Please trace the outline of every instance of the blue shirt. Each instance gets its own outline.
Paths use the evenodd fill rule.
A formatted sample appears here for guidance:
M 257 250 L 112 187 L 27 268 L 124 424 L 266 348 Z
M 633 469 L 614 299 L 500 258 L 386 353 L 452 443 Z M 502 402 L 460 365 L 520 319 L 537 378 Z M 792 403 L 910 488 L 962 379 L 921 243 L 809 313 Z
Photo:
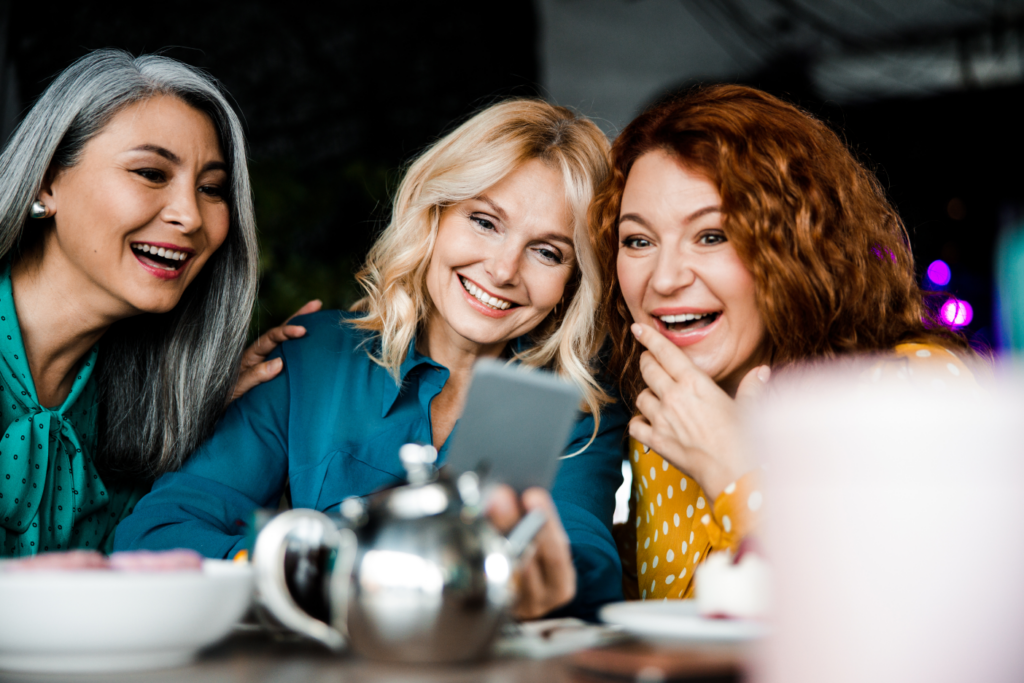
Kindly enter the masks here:
M 405 482 L 405 472 L 397 454 L 401 445 L 410 442 L 433 443 L 429 407 L 450 376 L 447 368 L 416 352 L 414 343 L 400 369 L 401 384 L 367 356 L 379 338 L 342 321 L 353 316 L 336 312 L 319 312 L 296 320 L 308 330 L 304 337 L 282 343 L 271 356 L 285 359 L 281 376 L 254 388 L 231 404 L 212 437 L 197 450 L 180 471 L 163 475 L 116 530 L 115 550 L 193 548 L 207 557 L 228 558 L 247 546 L 247 524 L 255 508 L 276 507 L 287 481 L 293 507 L 333 512 L 344 499 Z M 577 577 L 577 597 L 563 613 L 592 619 L 601 604 L 621 599 L 621 565 L 610 531 L 616 490 L 622 481 L 623 435 L 629 416 L 617 402 L 602 412 L 598 437 L 579 455 L 563 460 L 551 493 L 570 540 Z M 565 452 L 572 453 L 585 446 L 593 431 L 594 419 L 586 415 L 577 423 Z M 439 464 L 444 462 L 450 438 L 439 451 Z

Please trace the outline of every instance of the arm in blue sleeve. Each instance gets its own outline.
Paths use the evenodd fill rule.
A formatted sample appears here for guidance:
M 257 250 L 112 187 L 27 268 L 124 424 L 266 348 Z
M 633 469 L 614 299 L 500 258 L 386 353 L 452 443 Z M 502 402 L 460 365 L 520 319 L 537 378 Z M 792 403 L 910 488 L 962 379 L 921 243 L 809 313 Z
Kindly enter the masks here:
M 166 474 L 156 481 L 150 493 L 141 499 L 132 513 L 116 528 L 114 550 L 192 548 L 208 558 L 229 558 L 246 546 L 246 536 L 252 511 L 260 507 L 276 507 L 288 476 L 288 436 L 289 388 L 287 360 L 279 377 L 254 388 L 231 404 L 213 434 L 186 462 L 180 471 Z M 275 350 L 271 357 L 280 356 L 280 350 Z
M 573 616 L 590 620 L 596 620 L 597 611 L 603 604 L 622 600 L 621 581 L 621 564 L 611 532 L 612 518 L 615 506 L 615 494 L 622 482 L 622 466 L 625 444 L 624 436 L 629 417 L 619 401 L 602 410 L 598 435 L 587 447 L 594 430 L 594 416 L 587 415 L 579 421 L 571 437 L 566 453 L 571 454 L 586 448 L 575 456 L 564 458 L 552 488 L 552 496 L 569 537 L 577 579 L 577 595 L 571 603 L 550 616 Z

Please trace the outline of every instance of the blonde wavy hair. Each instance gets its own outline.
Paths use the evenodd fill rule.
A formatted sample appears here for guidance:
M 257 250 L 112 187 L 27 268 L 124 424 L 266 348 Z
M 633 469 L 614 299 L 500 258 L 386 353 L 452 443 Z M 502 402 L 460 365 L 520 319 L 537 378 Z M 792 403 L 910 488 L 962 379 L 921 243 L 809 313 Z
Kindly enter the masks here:
M 609 175 L 608 141 L 595 124 L 565 108 L 530 99 L 512 99 L 485 108 L 426 150 L 410 165 L 397 191 L 390 222 L 372 248 L 356 278 L 366 295 L 351 308 L 367 315 L 347 321 L 356 327 L 378 333 L 380 340 L 379 355 L 369 354 L 397 380 L 409 346 L 432 307 L 425 281 L 443 210 L 479 196 L 529 160 L 540 159 L 561 173 L 573 224 L 573 239 L 577 266 L 559 306 L 530 334 L 533 344 L 513 358 L 527 366 L 546 368 L 572 381 L 582 392 L 586 410 L 597 417 L 601 406 L 611 400 L 594 378 L 594 362 L 604 337 L 597 324 L 604 285 L 593 234 L 586 213 L 597 188 Z

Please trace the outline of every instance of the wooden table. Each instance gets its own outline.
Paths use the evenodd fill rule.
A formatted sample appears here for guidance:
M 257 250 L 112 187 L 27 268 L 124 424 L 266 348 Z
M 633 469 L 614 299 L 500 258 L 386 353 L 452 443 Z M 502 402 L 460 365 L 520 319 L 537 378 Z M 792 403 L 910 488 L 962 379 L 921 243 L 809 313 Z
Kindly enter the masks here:
M 152 671 L 90 674 L 51 674 L 0 672 L 0 681 L 11 683 L 165 683 L 184 681 L 191 683 L 320 683 L 360 682 L 389 683 L 612 683 L 616 681 L 640 681 L 647 683 L 666 681 L 703 681 L 720 683 L 740 681 L 746 650 L 734 647 L 651 645 L 631 641 L 597 649 L 582 650 L 567 656 L 544 660 L 501 658 L 468 665 L 400 665 L 371 662 L 352 656 L 334 655 L 310 643 L 280 642 L 262 633 L 236 633 L 222 643 L 203 653 L 195 663 L 185 667 Z

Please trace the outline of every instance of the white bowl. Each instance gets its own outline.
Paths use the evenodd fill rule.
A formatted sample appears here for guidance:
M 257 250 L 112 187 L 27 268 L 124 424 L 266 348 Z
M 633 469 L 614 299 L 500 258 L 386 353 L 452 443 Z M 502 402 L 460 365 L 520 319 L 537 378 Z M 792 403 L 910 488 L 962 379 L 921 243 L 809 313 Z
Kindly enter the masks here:
M 202 571 L 141 572 L 135 571 L 50 571 L 0 572 L 0 669 L 31 671 L 110 671 L 170 667 L 188 663 L 200 649 L 223 638 L 249 607 L 254 587 L 251 566 L 221 560 L 205 560 Z

